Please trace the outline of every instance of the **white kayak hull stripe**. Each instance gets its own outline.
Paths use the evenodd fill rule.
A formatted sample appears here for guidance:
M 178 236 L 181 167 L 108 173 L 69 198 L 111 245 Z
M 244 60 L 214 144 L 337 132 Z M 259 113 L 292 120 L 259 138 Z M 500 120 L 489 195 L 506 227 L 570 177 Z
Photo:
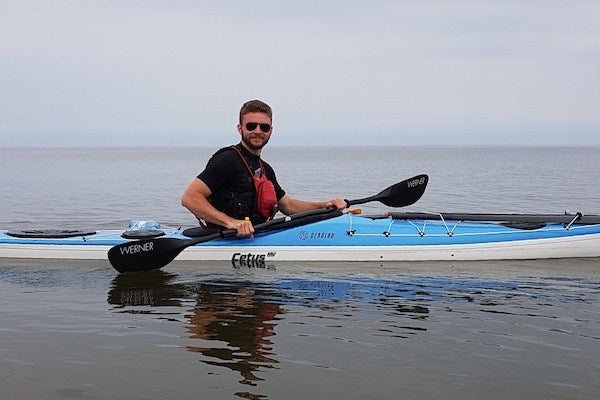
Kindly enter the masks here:
M 600 233 L 554 238 L 468 244 L 438 245 L 363 246 L 247 246 L 212 246 L 208 243 L 200 246 L 194 246 L 179 254 L 176 260 L 209 261 L 225 261 L 245 259 L 253 259 L 262 258 L 275 261 L 427 261 L 472 260 L 535 259 L 558 258 L 600 257 Z M 106 260 L 108 250 L 113 246 L 105 245 L 57 245 L 35 244 L 0 244 L 0 258 L 55 259 L 86 260 Z

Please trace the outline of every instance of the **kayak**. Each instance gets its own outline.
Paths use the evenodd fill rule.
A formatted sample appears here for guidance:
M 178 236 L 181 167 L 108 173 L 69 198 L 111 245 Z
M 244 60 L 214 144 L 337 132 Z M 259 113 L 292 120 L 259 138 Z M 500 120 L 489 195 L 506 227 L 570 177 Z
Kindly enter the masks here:
M 267 267 L 271 261 L 345 261 L 450 261 L 600 257 L 600 215 L 574 214 L 492 214 L 392 212 L 374 215 L 359 215 L 358 210 L 343 211 L 331 209 L 319 209 L 276 218 L 254 226 L 254 237 L 237 237 L 235 229 L 209 233 L 196 229 L 161 229 L 156 221 L 131 221 L 126 230 L 40 230 L 14 231 L 0 230 L 0 258 L 21 259 L 99 260 L 107 260 L 119 273 L 160 269 L 174 260 L 209 261 L 229 261 L 235 266 Z M 421 199 L 428 182 L 428 175 L 421 174 L 392 185 L 373 196 L 345 201 L 347 207 L 377 201 L 389 207 L 406 207 Z
M 119 257 L 157 249 L 160 243 L 184 243 L 187 251 L 178 250 L 172 257 L 178 260 L 211 261 L 230 261 L 235 265 L 263 266 L 270 261 L 425 261 L 470 260 L 536 259 L 587 257 L 600 257 L 600 216 L 548 214 L 499 214 L 389 213 L 366 215 L 326 211 L 312 216 L 293 219 L 280 218 L 272 221 L 271 229 L 260 230 L 253 238 L 219 237 L 205 241 L 189 238 L 189 230 L 177 229 L 104 230 L 38 230 L 16 231 L 0 230 L 0 258 L 106 260 L 108 250 L 119 245 Z

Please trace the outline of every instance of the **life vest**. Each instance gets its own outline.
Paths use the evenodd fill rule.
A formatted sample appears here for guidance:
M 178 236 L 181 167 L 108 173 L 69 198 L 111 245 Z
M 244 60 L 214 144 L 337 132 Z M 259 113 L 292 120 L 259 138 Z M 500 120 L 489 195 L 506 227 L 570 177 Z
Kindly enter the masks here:
M 216 154 L 232 149 L 236 150 L 250 175 L 253 183 L 254 189 L 243 192 L 235 192 L 226 188 L 212 193 L 208 199 L 215 208 L 236 219 L 242 219 L 249 217 L 251 222 L 255 225 L 264 222 L 273 217 L 276 212 L 277 199 L 273 184 L 266 176 L 263 163 L 259 159 L 259 164 L 261 173 L 259 177 L 255 175 L 246 158 L 237 146 L 231 146 L 220 149 Z M 222 227 L 201 220 L 201 224 L 208 230 L 213 231 Z
M 232 146 L 236 151 L 244 163 L 252 178 L 255 188 L 256 208 L 260 216 L 266 219 L 271 219 L 276 212 L 277 200 L 275 189 L 273 183 L 267 178 L 264 167 L 261 160 L 259 158 L 260 172 L 260 176 L 257 176 L 252 170 L 246 158 L 237 146 Z

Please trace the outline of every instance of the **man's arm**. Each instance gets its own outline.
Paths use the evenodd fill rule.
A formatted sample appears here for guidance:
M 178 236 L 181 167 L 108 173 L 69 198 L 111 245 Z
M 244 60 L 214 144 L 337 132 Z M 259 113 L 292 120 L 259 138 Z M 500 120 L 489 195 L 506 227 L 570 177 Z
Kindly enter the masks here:
M 238 220 L 231 217 L 213 207 L 211 203 L 207 199 L 212 193 L 209 187 L 199 178 L 195 178 L 189 185 L 184 192 L 181 199 L 181 204 L 185 207 L 197 218 L 218 225 L 222 226 L 228 229 L 235 229 L 239 236 L 246 236 L 251 235 L 255 232 L 250 221 Z
M 346 203 L 343 199 L 338 197 L 328 201 L 314 202 L 301 200 L 292 198 L 286 194 L 278 201 L 278 206 L 280 211 L 287 215 L 331 207 L 335 207 L 337 209 L 342 209 L 346 208 Z

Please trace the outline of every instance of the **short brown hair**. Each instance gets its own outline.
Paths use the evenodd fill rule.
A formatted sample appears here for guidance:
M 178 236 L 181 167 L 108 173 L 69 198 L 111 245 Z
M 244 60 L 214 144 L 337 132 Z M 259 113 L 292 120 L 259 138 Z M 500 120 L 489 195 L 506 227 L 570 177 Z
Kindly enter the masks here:
M 244 115 L 249 113 L 256 112 L 264 113 L 268 115 L 272 120 L 272 110 L 270 106 L 263 102 L 259 100 L 252 100 L 243 104 L 240 110 L 239 121 L 241 125 L 242 119 Z

